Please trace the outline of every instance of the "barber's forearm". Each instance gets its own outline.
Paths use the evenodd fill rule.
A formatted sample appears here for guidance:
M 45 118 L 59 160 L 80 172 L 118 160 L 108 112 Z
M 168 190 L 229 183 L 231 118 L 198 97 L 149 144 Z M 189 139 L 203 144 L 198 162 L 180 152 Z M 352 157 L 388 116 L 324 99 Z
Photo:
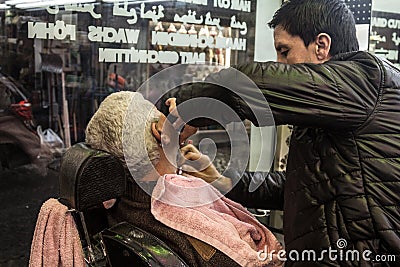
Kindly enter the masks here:
M 285 174 L 282 172 L 263 173 L 259 172 L 254 173 L 246 172 L 242 176 L 238 182 L 226 196 L 239 203 L 249 208 L 256 208 L 280 210 L 283 210 L 283 195 L 285 179 Z M 260 184 L 258 188 L 253 192 L 249 192 L 250 184 Z M 224 175 L 230 176 L 234 176 L 234 173 Z
M 184 121 L 190 125 L 196 127 L 221 124 L 224 125 L 234 121 L 238 122 L 245 119 L 242 115 L 236 102 L 236 98 L 233 92 L 211 81 L 207 82 L 202 82 L 191 84 L 187 84 L 180 86 L 174 96 L 177 100 L 178 108 L 177 106 L 178 112 Z M 208 77 L 212 78 L 215 74 Z
M 222 176 L 213 182 L 213 186 L 219 190 L 220 192 L 224 194 L 228 192 L 232 187 L 232 180 L 229 178 Z
M 234 68 L 228 68 L 209 75 L 204 82 L 183 85 L 179 87 L 176 98 L 178 103 L 185 103 L 189 100 L 198 99 L 188 103 L 186 112 L 184 105 L 178 105 L 178 111 L 182 118 L 191 125 L 196 127 L 207 126 L 203 124 L 218 122 L 220 124 L 225 125 L 231 122 L 238 122 L 247 119 L 257 126 L 270 126 L 274 125 L 274 121 L 272 113 L 263 93 L 246 74 L 247 71 L 251 72 L 251 68 L 242 73 Z M 201 115 L 195 116 L 196 120 L 192 120 L 193 111 L 200 111 Z M 215 121 L 205 119 L 205 118 L 211 118 Z

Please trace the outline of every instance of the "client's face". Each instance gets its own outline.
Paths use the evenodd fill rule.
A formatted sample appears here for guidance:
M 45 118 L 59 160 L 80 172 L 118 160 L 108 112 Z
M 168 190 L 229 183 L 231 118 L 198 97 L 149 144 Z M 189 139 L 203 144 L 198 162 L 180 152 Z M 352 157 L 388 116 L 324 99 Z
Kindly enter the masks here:
M 195 133 L 196 133 L 197 129 L 190 131 L 190 134 L 185 134 L 184 137 L 182 133 L 186 132 L 184 127 L 182 132 L 177 128 L 175 124 L 170 122 L 165 115 L 160 112 L 160 116 L 158 121 L 152 123 L 152 131 L 153 135 L 158 142 L 159 143 L 160 159 L 158 166 L 156 168 L 159 172 L 162 175 L 166 173 L 175 173 L 178 167 L 177 160 L 181 157 L 181 153 L 180 148 L 184 146 L 186 139 Z M 173 167 L 171 168 L 165 168 L 165 166 Z

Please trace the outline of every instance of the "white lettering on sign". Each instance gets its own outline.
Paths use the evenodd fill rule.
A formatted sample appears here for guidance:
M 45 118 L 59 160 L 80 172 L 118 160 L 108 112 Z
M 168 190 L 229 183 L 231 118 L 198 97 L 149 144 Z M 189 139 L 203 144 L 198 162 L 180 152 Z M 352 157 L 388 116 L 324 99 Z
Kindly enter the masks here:
M 372 17 L 371 20 L 371 26 L 374 27 L 379 27 L 383 28 L 387 26 L 387 19 L 385 18 L 376 17 Z
M 70 4 L 65 4 L 64 7 L 65 11 L 69 11 L 70 12 L 74 11 L 79 12 L 86 12 L 90 13 L 93 18 L 97 19 L 101 18 L 101 14 L 97 14 L 94 10 L 95 6 L 94 4 L 84 3 L 85 4 L 76 3 L 72 3 Z M 54 8 L 50 6 L 49 6 L 46 8 L 49 14 L 58 14 L 59 12 L 59 6 L 54 6 Z
M 90 41 L 97 42 L 121 43 L 126 43 L 137 44 L 140 30 L 136 29 L 130 29 L 120 28 L 117 30 L 111 27 L 104 27 L 88 26 L 88 38 Z
M 197 14 L 196 10 L 190 9 L 183 15 L 174 14 L 174 22 L 182 23 L 180 31 L 171 31 L 157 30 L 158 25 L 152 33 L 151 44 L 161 46 L 183 47 L 239 50 L 246 51 L 246 39 L 235 37 L 223 37 L 223 30 L 226 26 L 232 29 L 238 29 L 239 35 L 246 35 L 248 31 L 246 22 L 235 15 L 231 15 L 229 25 L 220 26 L 221 20 L 218 16 L 214 17 L 207 11 L 203 14 Z M 145 50 L 137 50 L 133 48 L 104 48 L 99 48 L 99 62 L 153 63 L 162 63 L 175 64 L 180 61 L 184 64 L 205 64 L 206 52 L 188 52 Z M 141 3 L 140 8 L 131 6 L 131 2 L 124 0 L 113 3 L 112 12 L 113 16 L 127 17 L 126 22 L 131 25 L 137 23 L 139 19 L 146 19 L 162 25 L 161 19 L 165 17 L 163 5 L 148 5 Z M 87 39 L 92 42 L 129 44 L 137 44 L 139 41 L 140 29 L 107 27 L 101 26 L 88 26 Z M 68 38 L 72 41 L 76 40 L 76 25 L 67 24 L 63 20 L 58 20 L 53 23 L 45 22 L 28 22 L 28 38 L 49 39 L 63 40 Z M 95 11 L 96 4 L 90 3 L 73 3 L 59 6 L 55 5 L 46 7 L 48 13 L 54 15 L 59 14 L 61 8 L 68 12 L 86 12 L 96 19 L 101 18 L 101 14 Z M 251 12 L 251 0 L 213 0 L 214 7 L 239 11 Z M 400 29 L 400 20 L 380 18 L 372 18 L 372 25 Z M 187 4 L 208 5 L 211 0 L 176 0 Z M 397 35 L 393 35 L 392 41 L 398 45 L 400 40 Z M 198 33 L 194 25 L 201 25 Z M 188 32 L 186 28 L 191 24 L 192 29 Z M 212 26 L 211 32 L 207 29 Z
M 388 50 L 388 54 L 386 56 L 387 59 L 395 61 L 398 61 L 398 55 L 399 51 L 397 50 Z
M 396 44 L 394 45 L 399 46 L 400 42 L 400 37 L 399 35 L 398 37 L 396 32 L 393 32 L 392 35 L 392 41 Z
M 184 15 L 180 16 L 177 14 L 175 14 L 174 19 L 175 22 L 181 22 L 184 24 L 202 24 L 203 22 L 203 16 L 201 15 L 198 20 L 196 17 L 196 11 L 188 10 L 188 15 Z
M 136 50 L 135 48 L 125 49 L 101 48 L 99 48 L 99 62 L 114 62 L 137 63 L 161 63 L 174 64 L 178 63 L 179 59 L 178 53 L 174 51 L 166 51 L 144 50 Z
M 173 46 L 188 47 L 192 47 L 207 48 L 205 47 L 214 48 L 232 48 L 232 50 L 246 50 L 246 39 L 238 38 L 216 37 L 200 35 L 201 36 L 187 34 L 173 33 L 162 32 L 152 31 L 152 45 L 160 45 L 167 46 L 165 45 Z
M 143 2 L 141 5 L 141 14 L 140 12 L 141 18 L 147 19 L 151 19 L 154 23 L 158 22 L 159 19 L 164 17 L 164 12 L 163 14 L 164 8 L 162 5 L 154 6 L 152 6 L 152 10 L 149 10 L 145 12 L 145 5 Z
M 76 26 L 74 25 L 66 24 L 62 21 L 58 20 L 54 25 L 54 23 L 36 22 L 28 22 L 28 38 L 49 39 L 65 40 L 69 35 L 70 40 L 76 40 Z
M 388 22 L 388 28 L 395 29 L 400 29 L 400 20 L 398 19 L 389 19 Z
M 194 52 L 195 53 L 189 52 L 180 52 L 181 62 L 183 64 L 204 64 L 205 62 L 205 54 L 204 52 L 199 54 L 200 53 Z
M 122 7 L 120 7 L 120 3 L 119 2 L 115 2 L 113 8 L 113 15 L 115 16 L 119 16 L 132 17 L 132 19 L 128 19 L 127 22 L 130 24 L 135 24 L 137 21 L 137 13 L 135 9 L 134 8 L 130 8 L 128 12 L 128 2 L 124 2 L 124 6 Z
M 374 50 L 375 54 L 380 55 L 384 57 L 389 60 L 398 61 L 398 57 L 399 51 L 397 50 L 389 50 L 382 48 Z
M 231 5 L 230 0 L 214 0 L 214 7 L 225 8 L 223 9 L 228 9 L 230 6 Z
M 230 23 L 231 28 L 236 28 L 241 29 L 240 34 L 244 35 L 247 34 L 247 26 L 246 22 L 242 22 L 242 24 L 240 21 L 236 21 L 236 17 L 235 15 L 231 17 L 231 25 Z
M 176 0 L 179 2 L 183 2 L 193 4 L 203 5 L 207 5 L 207 0 Z
M 209 25 L 213 25 L 217 27 L 221 30 L 222 28 L 222 26 L 220 26 L 220 18 L 213 18 L 212 19 L 211 14 L 209 11 L 206 15 L 204 24 Z
M 231 0 L 232 4 L 230 9 L 242 11 L 249 12 L 251 11 L 251 1 L 237 0 Z
M 200 36 L 187 34 L 173 33 L 162 32 L 152 31 L 152 45 L 168 45 L 172 46 L 191 47 L 197 47 L 204 48 L 208 47 L 210 48 L 214 48 L 214 38 L 211 36 Z
M 218 48 L 232 48 L 232 50 L 240 50 L 245 51 L 246 49 L 246 39 L 236 38 L 217 37 L 216 38 L 216 43 L 215 47 Z
M 251 12 L 251 1 L 241 0 L 214 0 L 214 7 L 218 7 L 220 8 L 236 10 L 240 11 Z

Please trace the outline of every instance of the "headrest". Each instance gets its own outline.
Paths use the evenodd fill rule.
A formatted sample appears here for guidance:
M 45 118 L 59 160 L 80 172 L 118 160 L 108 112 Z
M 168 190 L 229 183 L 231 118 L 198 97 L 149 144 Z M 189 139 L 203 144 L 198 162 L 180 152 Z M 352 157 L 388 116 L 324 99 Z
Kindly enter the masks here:
M 67 150 L 63 156 L 60 171 L 60 202 L 79 211 L 83 211 L 100 204 L 104 201 L 122 196 L 125 192 L 126 184 L 125 168 L 119 159 L 106 152 L 93 149 L 82 143 L 78 143 Z

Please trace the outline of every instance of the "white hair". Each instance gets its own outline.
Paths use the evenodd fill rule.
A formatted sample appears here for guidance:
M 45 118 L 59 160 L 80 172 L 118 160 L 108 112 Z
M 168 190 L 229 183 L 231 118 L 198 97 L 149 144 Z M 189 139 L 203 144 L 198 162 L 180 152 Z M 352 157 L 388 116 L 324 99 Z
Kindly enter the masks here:
M 152 133 L 151 126 L 152 122 L 159 121 L 160 113 L 151 102 L 145 100 L 140 93 L 127 91 L 121 91 L 109 95 L 101 104 L 96 112 L 91 119 L 86 129 L 86 142 L 93 148 L 105 151 L 117 157 L 126 164 L 134 178 L 141 179 L 158 163 L 160 156 L 158 149 L 158 143 Z

